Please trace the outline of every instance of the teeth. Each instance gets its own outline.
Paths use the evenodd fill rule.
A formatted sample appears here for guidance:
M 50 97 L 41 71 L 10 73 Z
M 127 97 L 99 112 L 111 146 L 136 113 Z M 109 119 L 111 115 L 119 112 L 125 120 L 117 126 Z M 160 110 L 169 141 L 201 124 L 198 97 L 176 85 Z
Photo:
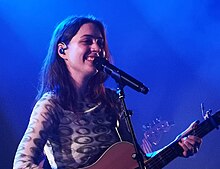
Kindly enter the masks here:
M 92 61 L 94 60 L 94 57 L 88 57 L 87 60 Z

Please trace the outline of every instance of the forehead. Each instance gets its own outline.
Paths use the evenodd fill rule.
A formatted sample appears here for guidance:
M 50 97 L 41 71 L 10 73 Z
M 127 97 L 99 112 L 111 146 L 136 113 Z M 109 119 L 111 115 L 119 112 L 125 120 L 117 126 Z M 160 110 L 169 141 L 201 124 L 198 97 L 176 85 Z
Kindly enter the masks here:
M 98 37 L 102 37 L 101 32 L 97 25 L 96 25 L 93 23 L 85 23 L 87 24 L 83 24 L 80 28 L 76 35 L 74 36 L 77 37 L 81 37 L 85 35 L 89 35 L 93 36 L 97 38 Z

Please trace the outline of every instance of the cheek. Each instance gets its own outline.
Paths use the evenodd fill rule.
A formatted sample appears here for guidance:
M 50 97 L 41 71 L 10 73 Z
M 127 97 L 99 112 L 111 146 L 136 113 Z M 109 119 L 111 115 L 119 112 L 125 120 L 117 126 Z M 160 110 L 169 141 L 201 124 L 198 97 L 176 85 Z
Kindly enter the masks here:
M 71 46 L 69 49 L 68 54 L 69 59 L 72 60 L 77 60 L 75 59 L 80 58 L 80 56 L 81 56 L 83 51 L 79 48 L 75 46 Z
M 85 49 L 87 48 L 72 48 L 70 52 L 69 53 L 69 63 L 71 66 L 72 67 L 77 67 L 81 65 L 81 66 L 85 63 L 85 59 L 89 52 L 90 51 Z
M 71 55 L 75 57 L 80 57 L 78 58 L 82 57 L 89 52 L 89 48 L 84 46 L 76 45 L 75 45 L 71 47 Z

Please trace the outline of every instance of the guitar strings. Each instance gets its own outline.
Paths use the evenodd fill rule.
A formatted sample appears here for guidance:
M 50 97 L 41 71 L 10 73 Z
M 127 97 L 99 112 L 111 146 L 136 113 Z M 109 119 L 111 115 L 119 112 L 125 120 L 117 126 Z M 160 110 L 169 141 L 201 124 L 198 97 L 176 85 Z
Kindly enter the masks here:
M 162 150 L 161 154 L 157 154 L 155 157 L 151 158 L 148 160 L 147 161 L 148 164 L 145 166 L 150 167 L 147 169 L 155 169 L 155 166 L 158 167 L 158 165 L 162 165 L 159 169 L 167 164 L 168 164 L 168 162 L 169 162 L 177 157 L 177 153 L 175 153 L 173 148 L 172 148 L 172 146 L 176 146 L 177 142 L 173 142 L 175 143 L 169 147 L 168 147 L 163 150 Z M 192 132 L 196 132 L 193 134 L 196 136 L 203 136 L 205 133 L 204 129 L 207 128 L 207 123 L 205 123 L 204 126 L 199 126 L 195 129 L 197 130 L 192 130 Z M 211 130 L 213 129 L 209 127 L 209 130 Z M 170 160 L 167 162 L 167 160 L 166 159 Z M 156 158 L 155 160 L 152 158 Z

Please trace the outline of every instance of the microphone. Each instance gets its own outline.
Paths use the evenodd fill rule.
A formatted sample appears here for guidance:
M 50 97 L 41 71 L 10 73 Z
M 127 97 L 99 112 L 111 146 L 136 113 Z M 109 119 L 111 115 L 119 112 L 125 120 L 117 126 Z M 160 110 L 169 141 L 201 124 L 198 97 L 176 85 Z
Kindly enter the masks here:
M 113 78 L 119 83 L 120 83 L 125 86 L 126 85 L 134 89 L 135 90 L 144 94 L 147 94 L 149 90 L 144 84 L 134 78 L 118 68 L 111 64 L 109 61 L 102 57 L 95 57 L 94 62 L 93 60 L 93 65 L 94 65 L 96 69 L 104 72 L 108 74 Z

